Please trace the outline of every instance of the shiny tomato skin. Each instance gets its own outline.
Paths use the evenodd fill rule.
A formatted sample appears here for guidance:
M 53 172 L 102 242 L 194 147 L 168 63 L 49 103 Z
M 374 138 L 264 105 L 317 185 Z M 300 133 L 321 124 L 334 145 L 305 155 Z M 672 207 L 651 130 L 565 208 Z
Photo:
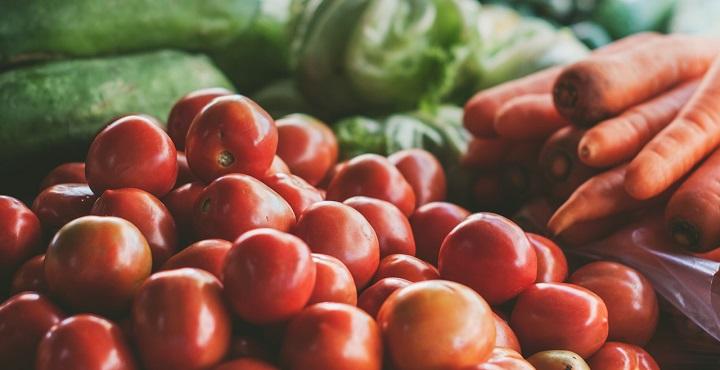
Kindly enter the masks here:
M 46 279 L 45 281 L 44 268 L 45 255 L 44 254 L 33 257 L 22 264 L 13 276 L 10 289 L 11 293 L 19 293 L 25 291 L 32 291 L 44 294 L 48 292 L 48 287 Z
M 313 252 L 325 254 L 335 257 L 345 264 L 352 274 L 356 286 L 359 290 L 371 280 L 377 269 L 379 262 L 379 247 L 377 237 L 372 227 L 361 213 L 350 207 L 339 202 L 323 201 L 311 205 L 300 217 L 292 232 L 305 241 Z
M 483 363 L 465 368 L 462 370 L 535 370 L 535 368 L 523 358 L 521 354 L 517 351 L 512 349 L 500 347 L 495 347 L 489 359 Z
M 39 344 L 36 370 L 62 370 L 73 369 L 96 370 L 133 370 L 137 369 L 131 350 L 126 342 L 120 329 L 117 325 L 103 318 L 92 315 L 84 314 L 67 318 L 51 329 Z
M 97 199 L 92 208 L 91 214 L 98 216 L 109 216 L 120 217 L 133 223 L 142 233 L 149 245 L 152 255 L 153 267 L 158 268 L 171 256 L 178 250 L 178 237 L 174 219 L 168 210 L 161 201 L 151 194 L 142 190 L 133 188 L 125 188 L 114 190 L 107 190 Z
M 449 232 L 470 215 L 469 211 L 461 207 L 451 203 L 441 202 L 432 202 L 419 207 L 409 219 L 416 244 L 416 256 L 436 266 L 437 266 L 439 252 L 443 241 Z
M 329 169 L 326 175 L 322 181 L 317 185 L 318 188 L 327 189 L 330 183 L 341 170 L 347 166 L 348 160 L 337 163 Z
M 231 318 L 223 300 L 222 284 L 210 273 L 192 267 L 155 273 L 143 283 L 134 300 L 132 315 L 134 337 L 144 365 L 147 370 L 198 370 L 212 367 L 221 361 L 229 348 L 231 332 Z
M 163 266 L 161 270 L 168 270 L 189 267 L 195 268 L 209 272 L 221 281 L 226 256 L 232 245 L 229 241 L 218 239 L 208 239 L 193 243 L 168 259 Z
M 150 275 L 152 262 L 151 251 L 141 232 L 131 222 L 115 217 L 86 216 L 70 222 L 60 229 L 51 241 L 46 254 L 44 267 L 45 277 L 51 293 L 75 309 L 84 312 L 121 313 L 127 306 L 142 282 Z
M 410 216 L 415 208 L 415 195 L 412 188 L 397 168 L 390 163 L 386 158 L 375 154 L 363 154 L 348 161 L 346 166 L 342 167 L 329 184 L 327 195 L 327 200 L 343 201 L 354 196 L 365 196 L 387 201 L 398 207 L 406 216 Z
M 375 321 L 363 311 L 354 306 L 338 303 L 325 302 L 312 305 L 306 308 L 290 322 L 285 337 L 282 347 L 282 358 L 285 369 L 292 370 L 322 369 L 333 370 L 380 370 L 382 366 L 382 341 L 380 331 Z
M 180 186 L 198 180 L 191 171 L 187 162 L 187 159 L 184 152 L 177 151 L 177 156 L 178 174 L 176 180 L 174 188 L 178 188 Z
M 49 329 L 62 320 L 63 316 L 62 312 L 47 298 L 34 292 L 25 292 L 11 297 L 0 306 L 0 364 L 7 370 L 25 370 L 34 368 L 38 345 Z
M 193 91 L 180 98 L 174 105 L 169 114 L 167 122 L 167 132 L 178 150 L 184 150 L 187 133 L 193 120 L 201 110 L 217 97 L 229 95 L 233 93 L 227 89 L 214 87 L 215 88 L 206 88 Z
M 496 336 L 496 340 L 495 347 L 508 348 L 520 353 L 522 352 L 521 347 L 519 341 L 517 337 L 512 329 L 504 319 L 497 315 L 498 314 L 493 313 L 493 317 L 495 322 Z
M 382 200 L 363 196 L 356 196 L 345 200 L 343 203 L 357 210 L 363 215 L 373 228 L 378 238 L 381 258 L 393 254 L 400 254 L 415 255 L 415 242 L 410 224 L 406 216 L 393 204 Z
M 277 173 L 292 174 L 288 166 L 279 156 L 275 155 L 272 162 L 270 168 L 266 172 L 264 176 L 266 177 Z
M 312 258 L 316 267 L 316 278 L 314 288 L 307 305 L 324 302 L 332 302 L 349 304 L 353 306 L 357 304 L 357 290 L 352 275 L 348 269 L 341 261 L 334 257 L 325 254 L 313 253 Z
M 523 349 L 527 353 L 534 353 L 550 349 L 572 351 L 584 358 L 588 358 L 602 346 L 608 336 L 608 314 L 607 309 L 601 298 L 592 292 L 577 285 L 561 283 L 538 283 L 531 286 L 519 295 L 512 313 L 510 323 L 519 339 Z
M 216 98 L 195 117 L 187 134 L 185 152 L 192 172 L 203 181 L 210 182 L 219 177 L 232 173 L 241 173 L 260 178 L 270 167 L 276 152 L 278 137 L 276 125 L 268 113 L 247 97 L 240 95 L 229 95 Z
M 51 186 L 59 184 L 76 183 L 83 184 L 87 183 L 85 175 L 85 162 L 71 162 L 59 165 L 49 172 L 41 182 L 40 189 L 41 191 Z
M 392 293 L 401 288 L 403 288 L 413 283 L 409 281 L 401 278 L 390 277 L 381 279 L 368 287 L 359 295 L 358 299 L 357 306 L 362 309 L 370 315 L 375 318 L 380 310 L 382 305 Z
M 231 174 L 219 178 L 206 187 L 196 201 L 193 211 L 193 224 L 197 235 L 205 239 L 216 238 L 234 241 L 244 232 L 254 229 L 267 227 L 283 231 L 289 230 L 295 223 L 296 219 L 291 207 L 282 197 L 258 180 L 249 176 L 240 174 Z
M 0 196 L 0 278 L 7 278 L 14 272 L 17 267 L 32 256 L 42 252 L 42 229 L 40 220 L 31 210 L 20 201 L 14 198 L 6 196 Z
M 291 234 L 265 228 L 249 231 L 236 240 L 227 255 L 223 275 L 223 280 L 226 298 L 235 313 L 245 321 L 255 324 L 266 324 L 282 322 L 299 313 L 305 306 L 310 298 L 315 284 L 316 270 L 309 248 L 301 239 Z
M 562 250 L 556 243 L 549 239 L 533 233 L 526 233 L 527 236 L 536 253 L 537 259 L 537 277 L 536 282 L 540 283 L 545 282 L 564 282 L 567 277 L 568 271 L 568 267 L 567 260 Z
M 478 364 L 488 359 L 494 346 L 496 337 L 494 320 L 489 305 L 473 290 L 458 283 L 441 280 L 432 280 L 412 284 L 396 291 L 384 302 L 376 319 L 382 331 L 389 357 L 397 370 L 453 369 Z
M 413 189 L 416 199 L 416 208 L 431 202 L 442 201 L 446 198 L 446 177 L 442 165 L 433 154 L 423 149 L 414 148 L 399 151 L 387 157 L 389 161 L 396 166 Z
M 469 217 L 450 232 L 444 240 L 439 254 L 438 267 L 442 278 L 462 283 L 474 289 L 491 304 L 500 304 L 513 298 L 536 281 L 537 273 L 537 258 L 534 250 L 523 231 L 513 222 L 499 215 L 490 213 L 477 213 Z
M 338 144 L 334 134 L 330 128 L 318 120 L 310 116 L 302 114 L 291 114 L 276 121 L 278 130 L 279 139 L 277 153 L 287 164 L 292 173 L 302 178 L 312 185 L 317 185 L 337 161 L 338 155 Z
M 91 189 L 97 194 L 102 194 L 106 189 L 135 188 L 144 190 L 158 197 L 162 197 L 174 187 L 178 171 L 176 149 L 170 137 L 159 127 L 159 123 L 152 117 L 141 115 L 128 115 L 120 118 L 112 122 L 101 131 L 94 139 L 87 154 L 86 165 L 86 178 Z
M 589 359 L 588 363 L 593 370 L 659 370 L 660 368 L 652 356 L 640 347 L 630 344 L 618 342 L 607 342 Z
M 233 360 L 219 365 L 214 368 L 214 370 L 279 370 L 278 368 L 261 360 L 250 358 L 243 358 L 241 359 Z
M 292 174 L 278 173 L 263 177 L 262 182 L 269 187 L 287 201 L 296 216 L 301 215 L 308 206 L 323 200 L 321 193 L 311 185 L 301 178 Z
M 610 329 L 608 339 L 614 341 L 620 341 L 641 346 L 646 344 L 653 335 L 657 326 L 659 313 L 657 298 L 652 285 L 640 272 L 619 263 L 603 261 L 588 264 L 575 271 L 567 281 L 579 285 L 593 292 L 602 298 L 608 310 Z
M 50 230 L 54 230 L 58 229 L 70 221 L 83 216 L 89 215 L 93 204 L 97 198 L 90 188 L 85 184 L 58 184 L 45 189 L 35 198 L 32 205 L 32 209 L 39 219 L 44 227 Z
M 417 282 L 427 280 L 434 280 L 441 279 L 438 270 L 432 265 L 413 256 L 402 254 L 393 254 L 385 257 L 381 260 L 373 281 L 378 281 L 384 278 L 391 277 L 401 278 L 413 282 Z
M 187 238 L 192 235 L 194 206 L 201 193 L 205 189 L 205 185 L 199 182 L 191 182 L 175 189 L 162 198 L 163 203 L 175 220 L 176 227 L 182 237 Z

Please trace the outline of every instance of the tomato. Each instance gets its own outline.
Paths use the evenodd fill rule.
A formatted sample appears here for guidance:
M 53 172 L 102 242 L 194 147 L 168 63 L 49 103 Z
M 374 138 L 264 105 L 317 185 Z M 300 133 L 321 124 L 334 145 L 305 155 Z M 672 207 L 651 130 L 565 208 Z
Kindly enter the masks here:
M 233 94 L 228 89 L 214 87 L 216 88 L 205 88 L 194 91 L 180 98 L 173 106 L 169 114 L 167 122 L 167 128 L 168 134 L 179 151 L 185 149 L 186 136 L 193 120 L 198 114 L 205 107 L 213 100 L 218 97 Z
M 33 292 L 26 292 L 11 297 L 0 306 L 0 362 L 5 370 L 21 370 L 34 369 L 36 354 L 39 343 L 51 327 L 60 322 L 63 316 L 60 310 L 49 300 L 43 296 Z
M 192 234 L 194 205 L 205 187 L 201 182 L 193 182 L 181 186 L 168 193 L 162 200 L 165 206 L 173 217 L 175 221 L 177 230 L 183 239 L 190 239 Z
M 134 299 L 132 317 L 136 343 L 145 367 L 149 370 L 191 370 L 208 368 L 220 362 L 229 348 L 231 331 L 231 319 L 224 302 L 221 283 L 210 273 L 192 268 L 180 269 L 155 273 L 145 281 Z
M 533 366 L 528 363 L 516 350 L 499 347 L 495 347 L 492 352 L 490 357 L 486 362 L 470 367 L 464 368 L 464 370 L 536 370 Z
M 42 248 L 41 242 L 42 236 L 41 223 L 37 216 L 20 201 L 14 198 L 6 196 L 0 196 L 0 278 L 4 279 L 12 274 L 18 266 L 35 254 L 42 253 Z
M 255 359 L 249 358 L 244 358 L 224 363 L 214 368 L 214 370 L 278 370 L 278 368 L 263 361 Z
M 536 370 L 590 370 L 590 368 L 580 355 L 570 351 L 560 350 L 550 350 L 546 351 L 540 352 L 534 354 L 526 360 L 534 366 Z
M 610 329 L 608 339 L 615 341 L 621 341 L 632 344 L 643 345 L 647 343 L 653 335 L 657 325 L 659 313 L 656 295 L 652 285 L 642 274 L 631 268 L 618 263 L 603 261 L 588 264 L 577 270 L 569 278 L 568 282 L 579 285 L 597 294 L 606 304 L 609 316 Z
M 379 262 L 379 249 L 377 237 L 372 227 L 361 213 L 350 207 L 341 203 L 329 201 L 322 201 L 312 205 L 301 215 L 293 232 L 307 243 L 313 252 L 325 254 L 335 257 L 345 264 L 352 274 L 355 284 L 358 289 L 362 288 L 371 280 L 377 269 Z
M 316 267 L 316 278 L 314 288 L 307 305 L 323 302 L 331 302 L 344 303 L 352 305 L 357 305 L 357 290 L 352 275 L 348 269 L 341 261 L 334 257 L 325 254 L 313 253 L 312 258 Z
M 48 287 L 44 272 L 44 266 L 45 254 L 34 257 L 25 262 L 14 274 L 11 284 L 11 293 L 18 293 L 24 291 L 32 291 L 44 294 L 48 292 Z
M 366 312 L 373 317 L 376 317 L 382 305 L 392 293 L 401 288 L 408 286 L 413 283 L 409 281 L 401 278 L 390 277 L 381 279 L 368 287 L 359 295 L 357 305 Z
M 415 195 L 412 188 L 397 168 L 390 163 L 386 158 L 375 154 L 363 154 L 352 159 L 335 175 L 328 188 L 327 199 L 331 200 L 340 201 L 359 195 L 385 200 L 395 205 L 408 217 L 415 208 Z
M 411 282 L 417 282 L 427 280 L 433 280 L 440 279 L 438 270 L 432 265 L 413 256 L 401 254 L 393 254 L 385 257 L 381 260 L 374 278 L 374 282 L 387 277 L 395 277 L 402 278 Z
M 148 243 L 152 254 L 153 267 L 157 268 L 178 250 L 178 238 L 174 220 L 170 213 L 160 200 L 149 193 L 139 189 L 128 188 L 113 190 L 106 190 L 96 201 L 90 213 L 99 216 L 113 216 L 122 218 L 131 222 L 140 230 Z
M 317 186 L 326 190 L 330 183 L 334 178 L 341 170 L 347 166 L 348 161 L 347 160 L 338 163 L 331 167 L 324 178 Z
M 292 173 L 304 179 L 312 185 L 317 185 L 337 161 L 338 155 L 338 144 L 334 134 L 330 128 L 318 120 L 310 116 L 302 114 L 292 114 L 277 120 L 277 124 L 279 139 L 278 143 L 277 154 L 286 162 Z
M 533 353 L 551 349 L 572 351 L 586 359 L 600 348 L 607 338 L 608 332 L 608 314 L 607 309 L 601 298 L 592 292 L 582 287 L 570 284 L 558 283 L 538 283 L 528 288 L 518 297 L 511 316 L 511 326 L 517 335 L 524 350 L 528 353 Z
M 568 267 L 566 258 L 562 250 L 556 243 L 551 240 L 539 235 L 531 233 L 526 233 L 527 236 L 536 253 L 537 259 L 537 277 L 536 282 L 563 282 L 567 277 Z
M 470 212 L 463 208 L 452 203 L 440 202 L 433 202 L 424 205 L 415 210 L 409 221 L 411 225 L 416 245 L 416 256 L 432 264 L 437 266 L 438 256 L 442 243 L 449 232 L 470 215 Z
M 592 370 L 659 370 L 660 368 L 652 356 L 640 347 L 630 344 L 615 342 L 607 342 L 598 350 L 588 362 Z
M 345 304 L 325 302 L 312 305 L 306 308 L 289 323 L 282 347 L 282 358 L 285 369 L 292 370 L 327 369 L 380 370 L 382 365 L 382 344 L 380 331 L 375 321 L 363 311 L 353 306 Z
M 416 208 L 431 202 L 441 201 L 445 199 L 446 193 L 446 177 L 442 166 L 435 156 L 426 150 L 416 148 L 398 151 L 387 158 L 392 164 L 396 166 L 413 189 L 416 199 Z
M 252 336 L 244 335 L 240 335 L 232 337 L 229 353 L 227 357 L 231 359 L 245 358 L 247 357 L 259 359 L 267 359 L 270 357 L 268 349 L 264 344 Z
M 83 216 L 89 215 L 93 204 L 97 198 L 86 184 L 58 184 L 50 187 L 42 191 L 35 199 L 32 205 L 32 210 L 38 217 L 45 228 L 53 230 L 58 229 L 70 221 Z
M 355 196 L 344 201 L 343 203 L 359 211 L 367 220 L 373 228 L 378 238 L 381 258 L 393 254 L 400 254 L 415 255 L 415 242 L 410 224 L 406 216 L 395 206 L 391 203 L 378 199 L 361 196 Z
M 472 288 L 492 304 L 500 304 L 513 298 L 535 282 L 537 275 L 537 259 L 534 250 L 524 232 L 513 222 L 501 216 L 490 213 L 478 213 L 469 217 L 450 232 L 443 243 L 439 255 L 438 265 L 441 277 L 462 283 Z
M 87 154 L 86 165 L 86 177 L 89 185 L 95 194 L 100 194 L 107 189 L 130 188 L 137 188 L 148 192 L 158 197 L 165 195 L 174 187 L 178 171 L 176 150 L 170 138 L 159 126 L 158 122 L 152 117 L 141 115 L 131 115 L 117 119 L 104 128 L 94 139 Z
M 208 239 L 194 243 L 168 259 L 161 269 L 166 270 L 177 269 L 185 267 L 190 267 L 200 269 L 211 273 L 220 280 L 222 280 L 222 273 L 224 266 L 226 256 L 232 245 L 229 241 L 218 239 Z
M 298 216 L 302 214 L 306 208 L 315 203 L 323 200 L 322 195 L 311 185 L 301 178 L 294 175 L 282 173 L 276 173 L 271 175 L 267 176 L 262 179 L 263 183 L 279 194 L 282 198 L 286 200 L 291 207 L 295 215 Z
M 270 168 L 266 172 L 264 176 L 266 177 L 277 173 L 292 174 L 288 166 L 279 156 L 275 155 L 272 162 Z
M 71 162 L 62 164 L 56 167 L 48 173 L 45 178 L 41 181 L 40 190 L 43 190 L 53 185 L 73 183 L 86 184 L 87 182 L 85 176 L 85 163 L 81 162 Z
M 296 236 L 271 229 L 256 229 L 243 234 L 233 245 L 227 255 L 223 275 L 226 298 L 236 314 L 246 321 L 255 324 L 265 324 L 281 322 L 290 318 L 301 311 L 308 301 L 315 285 L 316 271 L 309 247 Z
M 397 370 L 452 369 L 478 364 L 488 359 L 494 346 L 496 337 L 494 321 L 491 310 L 486 301 L 471 289 L 458 283 L 440 280 L 432 280 L 412 284 L 396 291 L 382 305 L 377 319 L 383 334 L 390 357 Z
M 271 165 L 277 148 L 278 134 L 274 121 L 267 112 L 250 99 L 241 95 L 230 95 L 216 98 L 197 115 L 190 127 L 186 139 L 186 155 L 192 172 L 202 180 L 208 182 L 229 173 L 241 173 L 257 177 L 264 175 Z
M 521 347 L 519 341 L 517 337 L 512 329 L 504 319 L 497 315 L 498 314 L 493 313 L 493 316 L 495 324 L 496 334 L 496 338 L 495 347 L 498 347 L 511 349 L 517 352 L 521 352 Z
M 45 277 L 51 293 L 77 310 L 93 312 L 114 313 L 125 310 L 140 285 L 150 275 L 152 260 L 150 248 L 142 234 L 134 225 L 124 219 L 112 217 L 86 216 L 70 222 L 57 232 L 47 249 L 44 267 Z
M 177 156 L 178 174 L 176 180 L 174 188 L 176 188 L 180 186 L 197 180 L 193 173 L 191 171 L 187 162 L 187 158 L 183 152 L 178 151 Z
M 218 238 L 232 241 L 245 232 L 253 229 L 266 227 L 286 231 L 290 229 L 295 223 L 295 216 L 289 204 L 278 194 L 258 180 L 246 175 L 238 174 L 233 174 L 221 177 L 214 181 L 203 190 L 194 206 L 193 215 L 193 225 L 199 237 L 207 239 L 212 238 Z

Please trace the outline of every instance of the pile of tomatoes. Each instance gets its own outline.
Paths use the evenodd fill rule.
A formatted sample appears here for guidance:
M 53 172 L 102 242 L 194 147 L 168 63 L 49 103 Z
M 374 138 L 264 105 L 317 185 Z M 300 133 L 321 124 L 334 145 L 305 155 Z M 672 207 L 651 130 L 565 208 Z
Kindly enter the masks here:
M 652 337 L 658 318 L 658 305 L 652 286 L 640 273 L 617 263 L 595 262 L 578 269 L 568 278 L 568 265 L 561 249 L 550 239 L 524 232 L 510 220 L 492 213 L 474 213 L 444 201 L 446 189 L 444 170 L 432 154 L 419 149 L 405 150 L 386 157 L 367 153 L 338 164 L 338 145 L 331 130 L 313 117 L 296 114 L 275 121 L 250 99 L 221 89 L 205 89 L 183 97 L 171 111 L 166 134 L 151 116 L 131 115 L 115 119 L 96 136 L 83 163 L 63 164 L 48 174 L 31 209 L 12 197 L 0 197 L 0 277 L 13 295 L 0 306 L 0 363 L 4 369 L 71 370 L 146 370 L 391 369 L 400 370 L 581 369 L 659 369 L 642 347 Z

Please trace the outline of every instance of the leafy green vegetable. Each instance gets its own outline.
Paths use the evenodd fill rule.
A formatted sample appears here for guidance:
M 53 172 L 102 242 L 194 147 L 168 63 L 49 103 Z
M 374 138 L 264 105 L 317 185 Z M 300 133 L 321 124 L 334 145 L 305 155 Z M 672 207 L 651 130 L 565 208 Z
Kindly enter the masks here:
M 344 119 L 336 123 L 333 127 L 340 149 L 340 157 L 344 159 L 348 159 L 364 153 L 374 153 L 383 155 L 387 155 L 387 150 L 384 132 L 385 126 L 383 122 L 371 118 L 359 116 Z
M 657 0 L 649 1 L 627 0 L 603 0 L 595 10 L 592 16 L 592 20 L 602 26 L 615 38 L 621 38 L 634 33 L 651 30 L 662 31 L 665 27 L 677 1 L 675 0 Z
M 675 32 L 699 34 L 714 36 L 720 36 L 720 6 L 720 1 L 716 0 L 685 0 L 677 2 L 675 13 L 670 24 L 670 31 Z
M 302 95 L 297 89 L 296 85 L 292 79 L 285 79 L 271 83 L 252 95 L 252 99 L 262 107 L 274 118 L 279 118 L 290 114 L 299 112 L 312 113 L 312 109 Z
M 603 46 L 612 42 L 612 39 L 605 29 L 593 22 L 588 21 L 584 21 L 572 25 L 571 29 L 577 38 L 587 46 L 592 49 L 594 49 Z

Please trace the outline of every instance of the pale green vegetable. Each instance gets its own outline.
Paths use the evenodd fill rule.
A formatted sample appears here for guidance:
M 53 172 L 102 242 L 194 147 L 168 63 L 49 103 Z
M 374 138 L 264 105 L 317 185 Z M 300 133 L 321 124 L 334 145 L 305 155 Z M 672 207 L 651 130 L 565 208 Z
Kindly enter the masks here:
M 677 3 L 675 12 L 670 24 L 670 31 L 675 32 L 698 34 L 713 36 L 720 36 L 720 1 L 716 0 L 684 0 Z

